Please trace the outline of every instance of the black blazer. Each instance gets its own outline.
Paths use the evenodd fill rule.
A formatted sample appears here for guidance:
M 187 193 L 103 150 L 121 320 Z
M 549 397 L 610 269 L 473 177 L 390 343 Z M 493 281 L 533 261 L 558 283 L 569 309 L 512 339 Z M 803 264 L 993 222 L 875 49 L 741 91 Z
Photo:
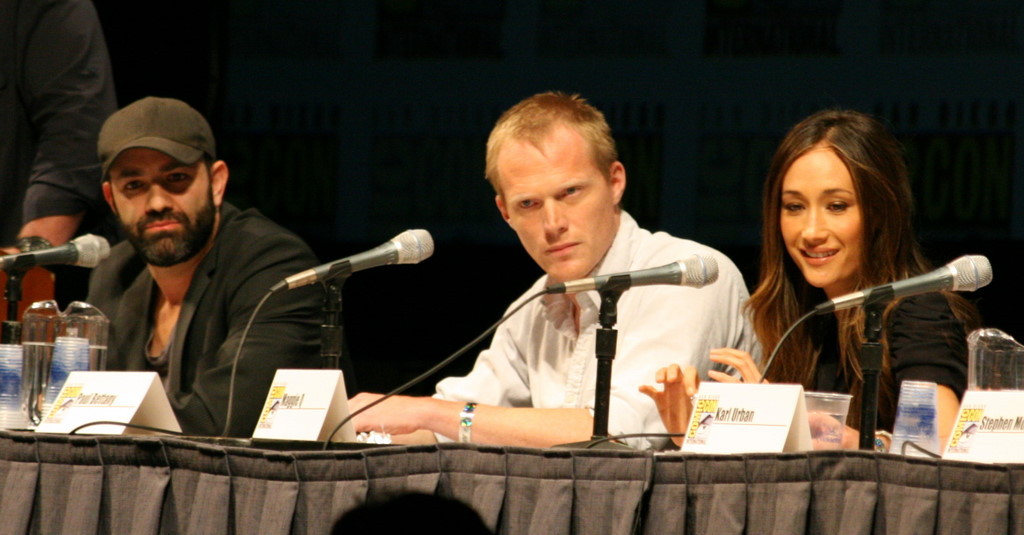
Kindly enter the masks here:
M 272 285 L 286 277 L 319 264 L 315 256 L 300 238 L 274 223 L 252 208 L 243 212 L 226 202 L 221 209 L 221 221 L 215 244 L 198 267 L 185 298 L 175 330 L 164 383 L 173 408 L 184 433 L 194 435 L 219 435 L 223 429 L 227 406 L 231 363 L 245 326 L 255 306 Z M 232 421 L 227 434 L 231 436 L 251 437 L 275 371 L 279 368 L 320 368 L 319 331 L 322 290 L 315 285 L 277 294 L 269 298 L 254 321 L 238 364 Z M 151 370 L 145 354 L 152 327 L 151 311 L 156 287 L 146 266 L 128 242 L 113 247 L 110 257 L 94 270 L 90 280 L 88 301 L 107 314 L 112 324 L 106 370 Z M 351 362 L 344 358 L 342 368 L 350 382 L 352 375 Z

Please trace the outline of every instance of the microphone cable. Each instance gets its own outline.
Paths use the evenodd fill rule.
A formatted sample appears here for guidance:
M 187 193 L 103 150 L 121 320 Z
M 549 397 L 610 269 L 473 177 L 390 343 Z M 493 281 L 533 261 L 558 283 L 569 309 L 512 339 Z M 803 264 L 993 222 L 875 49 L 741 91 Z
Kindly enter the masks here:
M 941 459 L 942 456 L 934 452 L 930 451 L 922 446 L 913 441 L 908 440 L 902 443 L 900 454 L 907 457 L 907 451 L 909 447 L 911 447 L 921 453 L 922 453 L 931 458 L 937 459 Z
M 784 333 L 773 349 L 763 368 L 762 376 L 758 383 L 764 383 L 769 371 L 783 344 L 786 340 L 796 328 L 810 318 L 818 314 L 817 310 L 814 309 L 801 317 L 788 328 Z
M 249 318 L 244 329 L 238 346 L 232 360 L 229 383 L 228 398 L 227 406 L 225 416 L 225 422 L 220 436 L 225 437 L 227 436 L 228 431 L 233 413 L 233 402 L 235 390 L 234 388 L 238 362 L 243 348 L 255 318 L 269 297 L 275 293 L 275 290 L 270 290 L 263 296 L 254 309 Z
M 528 304 L 537 298 L 546 294 L 546 290 L 541 290 L 525 300 L 489 327 L 482 333 L 451 355 L 416 377 L 379 398 L 373 402 L 350 414 L 334 427 L 323 443 L 322 450 L 327 450 L 334 435 L 345 425 L 358 415 L 394 396 L 398 395 L 421 382 L 447 366 L 481 342 L 484 338 L 492 333 L 502 324 Z
M 183 432 L 176 431 L 150 426 L 114 421 L 102 421 L 95 421 L 82 424 L 69 431 L 68 435 L 75 435 L 82 429 L 93 426 L 100 425 L 117 425 L 129 428 L 139 429 L 179 436 L 184 436 Z
M 444 360 L 418 376 L 356 412 L 351 414 L 335 427 L 324 442 L 323 450 L 327 450 L 332 437 L 347 423 L 357 415 L 393 396 L 397 395 L 418 384 L 430 376 L 439 371 L 482 341 L 488 335 L 513 315 L 535 299 L 544 295 L 545 291 L 540 291 L 522 302 L 511 311 L 466 345 Z M 221 433 L 221 437 L 226 437 L 233 414 L 234 387 L 238 364 L 242 350 L 247 339 L 255 318 L 269 297 L 277 292 L 268 291 L 257 304 L 250 316 L 242 333 L 239 343 L 232 360 L 229 384 L 228 399 L 224 426 Z M 81 429 L 95 425 L 118 425 L 155 431 L 159 431 L 177 435 L 184 434 L 173 431 L 112 421 L 98 421 L 81 425 L 72 430 L 69 434 L 75 434 Z
M 615 441 L 620 439 L 635 438 L 676 438 L 685 437 L 687 433 L 630 433 L 597 438 L 585 443 L 581 449 L 591 449 L 600 444 L 611 441 Z M 678 448 L 671 450 L 660 450 L 663 451 L 678 451 Z
M 266 293 L 257 304 L 250 315 L 244 328 L 237 348 L 232 359 L 228 392 L 228 398 L 224 424 L 220 436 L 226 438 L 233 414 L 235 387 L 235 381 L 238 363 L 242 350 L 247 339 L 255 318 L 269 297 L 277 292 L 271 290 Z M 69 434 L 74 434 L 79 430 L 90 426 L 103 424 L 104 425 L 113 424 L 154 431 L 158 431 L 176 435 L 183 435 L 184 433 L 146 426 L 110 421 L 100 421 L 83 424 L 72 430 Z

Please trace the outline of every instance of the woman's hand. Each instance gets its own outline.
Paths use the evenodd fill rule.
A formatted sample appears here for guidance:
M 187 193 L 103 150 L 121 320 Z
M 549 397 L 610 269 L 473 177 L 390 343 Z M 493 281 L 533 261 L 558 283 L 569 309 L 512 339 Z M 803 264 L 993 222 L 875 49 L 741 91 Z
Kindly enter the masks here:
M 692 366 L 682 369 L 676 364 L 657 370 L 655 379 L 664 389 L 659 390 L 649 385 L 643 385 L 638 388 L 640 392 L 652 398 L 656 404 L 663 423 L 670 433 L 685 433 L 692 407 L 691 397 L 696 394 L 699 384 L 696 369 Z M 673 437 L 673 442 L 678 446 L 682 445 L 683 437 Z
M 684 369 L 676 364 L 657 370 L 655 380 L 664 387 L 660 390 L 651 385 L 641 385 L 639 391 L 652 398 L 656 404 L 663 423 L 670 433 L 681 434 L 686 432 L 692 410 L 692 397 L 698 392 L 699 380 L 696 369 L 691 365 Z M 762 377 L 757 365 L 749 353 L 739 350 L 727 348 L 721 348 L 710 351 L 710 359 L 715 362 L 727 365 L 739 371 L 741 378 L 718 371 L 709 371 L 709 378 L 719 382 L 733 382 L 758 383 Z M 682 437 L 674 437 L 673 441 L 678 445 L 682 445 Z
M 740 374 L 740 379 L 734 376 L 723 372 L 712 370 L 708 372 L 709 377 L 714 380 L 720 382 L 732 382 L 757 383 L 761 381 L 762 377 L 757 365 L 749 353 L 740 350 L 728 348 L 713 349 L 710 353 L 710 359 L 715 362 L 729 366 L 737 370 Z
M 853 441 L 853 448 L 856 449 L 858 435 L 857 431 L 844 425 L 831 414 L 821 411 L 808 411 L 807 414 L 813 450 L 830 450 L 847 448 L 851 438 Z

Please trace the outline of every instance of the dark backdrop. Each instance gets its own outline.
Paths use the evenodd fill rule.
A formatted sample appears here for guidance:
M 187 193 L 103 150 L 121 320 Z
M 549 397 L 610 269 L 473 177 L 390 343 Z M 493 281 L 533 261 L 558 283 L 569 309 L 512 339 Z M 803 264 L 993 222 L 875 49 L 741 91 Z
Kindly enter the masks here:
M 953 0 L 799 1 L 707 0 L 703 2 L 543 0 L 472 2 L 437 0 L 317 1 L 156 1 L 98 0 L 121 105 L 150 94 L 184 99 L 208 115 L 217 133 L 221 156 L 232 168 L 231 201 L 258 208 L 306 238 L 325 262 L 369 248 L 407 228 L 429 228 L 438 242 L 435 257 L 421 264 L 361 272 L 346 283 L 344 304 L 348 341 L 363 388 L 384 391 L 421 371 L 473 338 L 540 274 L 499 217 L 482 171 L 484 140 L 499 112 L 524 97 L 550 88 L 581 92 L 607 113 L 630 177 L 624 206 L 645 226 L 704 241 L 733 257 L 751 286 L 756 279 L 760 185 L 773 145 L 796 120 L 823 106 L 853 107 L 882 116 L 906 144 L 918 201 L 917 223 L 930 258 L 938 265 L 967 252 L 988 255 L 995 267 L 995 284 L 974 295 L 988 324 L 1024 336 L 1015 301 L 1021 292 L 1013 268 L 1024 231 L 1020 126 L 1022 7 L 1014 0 L 963 3 Z M 464 371 L 472 362 L 473 351 L 455 367 Z

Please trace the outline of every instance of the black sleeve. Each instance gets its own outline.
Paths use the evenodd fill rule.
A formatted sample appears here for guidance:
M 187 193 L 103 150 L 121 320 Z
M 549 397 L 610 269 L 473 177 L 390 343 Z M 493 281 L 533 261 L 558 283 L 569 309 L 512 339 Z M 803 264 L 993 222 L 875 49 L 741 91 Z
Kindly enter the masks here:
M 113 80 L 106 46 L 95 9 L 90 1 L 78 0 L 35 0 L 22 3 L 30 7 L 19 22 L 19 41 L 23 47 L 19 52 L 23 62 L 18 82 L 25 112 L 37 134 L 36 153 L 23 206 L 23 218 L 25 222 L 51 215 L 69 215 L 84 211 L 104 211 L 99 163 L 95 152 L 100 126 L 116 108 Z
M 892 372 L 898 385 L 904 380 L 930 381 L 951 388 L 960 399 L 967 386 L 967 349 L 965 328 L 962 322 L 955 317 L 944 295 L 940 293 L 930 293 L 903 299 L 891 314 L 888 335 Z
M 224 244 L 223 256 L 225 263 L 219 266 L 216 278 L 224 280 L 224 292 L 207 292 L 198 307 L 212 309 L 223 306 L 224 316 L 215 318 L 197 313 L 189 334 L 190 346 L 198 332 L 195 322 L 205 320 L 227 323 L 206 331 L 208 335 L 215 330 L 224 338 L 218 345 L 205 344 L 205 353 L 191 379 L 190 393 L 175 394 L 175 405 L 180 421 L 199 422 L 211 417 L 217 428 L 203 431 L 220 432 L 229 396 L 231 366 L 245 327 L 257 305 L 271 286 L 285 277 L 317 265 L 316 257 L 299 238 L 289 233 L 241 234 L 230 237 L 237 243 Z M 282 368 L 319 368 L 319 322 L 322 291 L 315 286 L 275 294 L 268 299 L 254 320 L 238 364 L 234 390 L 233 416 L 228 434 L 232 436 L 251 436 L 276 370 Z M 183 381 L 192 371 L 183 371 Z

